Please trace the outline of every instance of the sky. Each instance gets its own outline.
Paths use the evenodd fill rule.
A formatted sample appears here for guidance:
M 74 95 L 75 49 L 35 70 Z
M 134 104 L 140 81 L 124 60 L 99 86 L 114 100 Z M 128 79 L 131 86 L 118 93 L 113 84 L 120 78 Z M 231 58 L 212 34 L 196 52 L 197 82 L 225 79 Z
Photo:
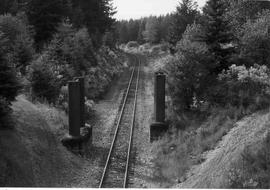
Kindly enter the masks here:
M 126 19 L 135 19 L 140 18 L 145 16 L 156 15 L 163 15 L 175 11 L 176 7 L 178 4 L 180 0 L 113 0 L 114 7 L 118 8 L 117 9 L 117 13 L 114 17 L 119 20 Z M 198 3 L 199 7 L 199 8 L 203 6 L 205 4 L 206 0 L 194 0 Z

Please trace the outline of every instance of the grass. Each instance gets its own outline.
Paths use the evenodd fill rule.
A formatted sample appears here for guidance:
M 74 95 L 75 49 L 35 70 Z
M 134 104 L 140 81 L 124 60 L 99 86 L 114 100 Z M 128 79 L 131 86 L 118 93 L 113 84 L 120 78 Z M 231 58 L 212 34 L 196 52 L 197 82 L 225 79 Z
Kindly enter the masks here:
M 268 132 L 266 136 L 262 142 L 253 146 L 249 146 L 245 148 L 242 154 L 242 159 L 237 163 L 235 165 L 230 171 L 228 175 L 229 182 L 230 184 L 229 188 L 255 188 L 270 189 L 270 180 L 269 182 L 270 176 L 270 132 Z
M 52 105 L 49 104 L 44 101 L 43 102 L 35 101 L 34 103 L 37 108 L 39 113 L 41 114 L 51 127 L 52 132 L 60 139 L 67 133 L 68 133 L 68 115 L 63 110 L 56 108 Z
M 153 144 L 152 150 L 156 156 L 154 160 L 155 165 L 158 170 L 156 174 L 162 177 L 163 181 L 162 187 L 165 187 L 169 184 L 173 185 L 173 184 L 182 182 L 186 179 L 188 170 L 194 165 L 202 163 L 204 159 L 203 153 L 212 149 L 214 149 L 217 144 L 222 138 L 225 135 L 233 128 L 236 121 L 243 117 L 246 113 L 243 109 L 239 109 L 231 107 L 226 109 L 224 108 L 214 108 L 206 119 L 197 119 L 197 121 L 195 116 L 190 120 L 188 120 L 188 117 L 186 122 L 181 123 L 187 126 L 183 127 L 185 130 L 175 130 L 168 134 L 163 138 Z

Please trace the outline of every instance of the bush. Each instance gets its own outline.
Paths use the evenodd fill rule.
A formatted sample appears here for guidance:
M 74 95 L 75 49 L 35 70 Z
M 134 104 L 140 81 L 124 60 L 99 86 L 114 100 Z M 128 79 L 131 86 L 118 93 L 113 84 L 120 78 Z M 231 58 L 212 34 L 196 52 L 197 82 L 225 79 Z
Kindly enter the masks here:
M 195 96 L 198 101 L 205 99 L 206 95 L 207 89 L 211 87 L 215 80 L 214 76 L 209 73 L 208 64 L 210 61 L 210 55 L 207 47 L 205 43 L 194 41 L 191 37 L 195 37 L 195 35 L 199 30 L 200 25 L 193 25 L 189 26 L 182 39 L 177 46 L 177 52 L 174 59 L 168 64 L 167 68 L 169 75 L 168 81 L 169 91 L 176 111 L 190 110 L 192 103 Z
M 46 66 L 51 71 L 47 71 L 41 79 L 34 79 L 40 81 L 42 81 L 48 77 L 50 82 L 48 84 L 52 91 L 52 95 L 47 95 L 44 97 L 54 101 L 56 100 L 56 95 L 59 94 L 57 88 L 61 89 L 61 87 L 66 86 L 68 81 L 78 76 L 85 76 L 86 84 L 86 96 L 90 99 L 94 99 L 100 97 L 105 91 L 109 85 L 113 77 L 117 75 L 122 69 L 122 59 L 119 55 L 120 53 L 115 50 L 114 52 L 107 47 L 102 46 L 98 51 L 93 48 L 92 41 L 88 34 L 87 29 L 83 28 L 77 31 L 73 30 L 71 25 L 64 23 L 59 27 L 59 33 L 54 36 L 54 38 L 48 46 L 34 62 L 38 62 L 45 70 Z M 64 94 L 60 93 L 59 102 L 65 109 L 67 102 Z M 37 92 L 36 94 L 34 90 L 34 95 L 43 97 L 45 92 L 38 92 L 43 89 L 38 89 L 36 86 Z M 36 73 L 42 72 L 37 68 L 36 68 Z M 35 76 L 38 77 L 38 74 Z
M 55 103 L 58 97 L 60 92 L 60 88 L 59 81 L 56 74 L 54 73 L 52 65 L 46 64 L 46 57 L 40 57 L 39 59 L 34 62 L 31 66 L 31 71 L 32 69 L 30 76 L 32 91 L 32 95 L 35 97 L 41 98 L 45 98 L 49 103 Z
M 69 35 L 69 37 L 64 39 L 61 49 L 63 51 L 63 55 L 68 62 L 72 67 L 74 69 L 75 73 L 76 76 L 81 75 L 82 75 L 82 71 L 86 71 L 89 67 L 94 66 L 96 66 L 97 63 L 94 52 L 94 48 L 91 40 L 87 31 L 88 30 L 84 28 L 75 33 L 73 37 Z
M 239 57 L 241 61 L 242 60 L 240 64 L 243 64 L 247 66 L 251 66 L 255 64 L 264 65 L 265 65 L 269 66 L 270 58 L 270 41 L 269 30 L 268 32 L 270 25 L 270 11 L 265 11 L 257 16 L 259 17 L 254 21 L 250 20 L 246 23 L 244 25 L 242 30 L 240 30 L 239 38 L 240 40 L 240 53 Z
M 138 48 L 139 46 L 138 42 L 134 41 L 130 41 L 129 43 L 128 41 L 127 48 Z
M 219 75 L 219 80 L 221 81 L 220 90 L 220 96 L 223 100 L 223 104 L 228 105 L 239 107 L 244 107 L 245 109 L 249 108 L 255 111 L 258 109 L 264 109 L 270 105 L 270 70 L 265 66 L 254 65 L 254 66 L 249 68 L 249 69 L 244 66 L 239 66 L 233 65 L 226 71 Z

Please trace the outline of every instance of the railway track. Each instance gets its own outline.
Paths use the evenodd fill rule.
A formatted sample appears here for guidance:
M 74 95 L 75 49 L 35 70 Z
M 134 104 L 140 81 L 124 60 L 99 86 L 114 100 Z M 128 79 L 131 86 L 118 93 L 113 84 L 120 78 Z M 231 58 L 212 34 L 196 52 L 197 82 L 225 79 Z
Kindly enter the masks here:
M 109 151 L 104 169 L 102 175 L 99 186 L 99 188 L 125 188 L 128 186 L 129 178 L 129 173 L 131 166 L 130 161 L 132 161 L 131 157 L 132 149 L 132 141 L 134 128 L 135 124 L 136 108 L 138 87 L 140 75 L 140 66 L 141 64 L 140 59 L 135 56 L 137 64 L 134 65 L 132 71 L 128 85 L 126 90 L 124 99 L 119 116 L 114 134 L 113 140 Z

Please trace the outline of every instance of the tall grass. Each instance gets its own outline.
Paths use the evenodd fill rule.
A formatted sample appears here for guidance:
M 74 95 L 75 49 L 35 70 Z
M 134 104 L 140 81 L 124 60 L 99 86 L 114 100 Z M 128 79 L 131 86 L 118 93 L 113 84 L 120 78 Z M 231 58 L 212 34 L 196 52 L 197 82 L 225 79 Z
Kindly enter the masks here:
M 255 188 L 270 189 L 270 133 L 269 131 L 264 139 L 261 143 L 254 146 L 250 146 L 245 148 L 242 154 L 242 158 L 230 171 L 228 175 L 228 179 L 230 184 L 229 188 Z
M 51 128 L 50 130 L 60 139 L 68 132 L 68 117 L 66 113 L 62 110 L 58 108 L 55 108 L 54 106 L 47 103 L 45 99 L 42 103 L 38 101 L 35 101 L 34 103 L 37 108 L 37 110 L 44 118 L 48 123 Z
M 203 153 L 212 149 L 214 149 L 217 144 L 222 138 L 225 135 L 234 127 L 235 122 L 248 113 L 244 110 L 239 108 L 230 107 L 228 108 L 213 108 L 210 114 L 205 120 L 201 119 L 195 119 L 196 117 L 188 121 L 180 123 L 185 127 L 182 126 L 185 130 L 174 129 L 161 139 L 153 144 L 152 149 L 153 152 L 156 156 L 154 160 L 155 165 L 157 169 L 156 176 L 160 176 L 163 182 L 161 186 L 165 187 L 169 184 L 173 184 L 177 183 L 182 182 L 186 179 L 188 170 L 193 166 L 199 164 L 203 162 L 205 158 Z

